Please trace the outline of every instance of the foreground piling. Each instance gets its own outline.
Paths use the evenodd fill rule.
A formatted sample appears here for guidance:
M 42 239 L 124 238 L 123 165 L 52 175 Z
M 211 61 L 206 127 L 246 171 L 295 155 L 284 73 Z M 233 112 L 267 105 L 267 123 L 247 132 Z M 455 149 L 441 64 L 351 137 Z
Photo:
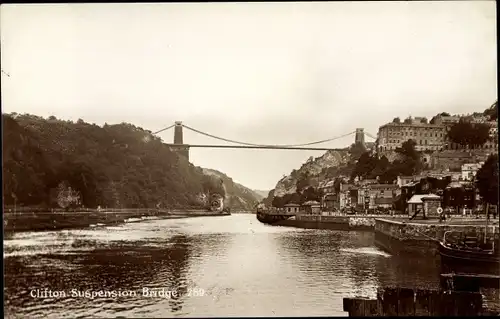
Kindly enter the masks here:
M 482 296 L 479 292 L 457 291 L 434 290 L 402 288 L 385 288 L 379 290 L 377 294 L 377 299 L 357 298 L 344 298 L 343 303 L 344 311 L 348 312 L 350 316 L 360 316 L 364 317 L 375 316 L 470 316 L 499 315 L 483 308 L 483 300 Z

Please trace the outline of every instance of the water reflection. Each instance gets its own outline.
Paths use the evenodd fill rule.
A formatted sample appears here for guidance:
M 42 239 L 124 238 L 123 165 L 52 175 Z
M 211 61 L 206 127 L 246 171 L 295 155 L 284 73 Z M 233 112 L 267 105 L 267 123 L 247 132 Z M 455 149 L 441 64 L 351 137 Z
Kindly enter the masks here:
M 140 300 L 141 306 L 166 301 L 172 312 L 182 311 L 183 301 L 188 291 L 188 284 L 186 273 L 189 266 L 189 261 L 191 245 L 188 238 L 184 235 L 178 235 L 173 237 L 162 247 L 154 247 L 142 245 L 137 242 L 121 242 L 115 243 L 107 249 L 97 249 L 91 252 L 72 254 L 50 254 L 31 256 L 10 257 L 5 260 L 5 267 L 9 273 L 5 278 L 6 305 L 12 308 L 23 309 L 28 313 L 53 300 L 49 298 L 34 298 L 29 295 L 31 291 L 47 288 L 53 291 L 63 291 L 68 292 L 66 298 L 59 298 L 56 302 L 67 303 L 66 299 L 72 299 L 73 307 L 83 309 L 104 307 L 106 303 L 118 303 L 126 306 L 120 306 L 118 310 L 125 311 L 134 308 Z M 135 291 L 137 296 L 122 296 L 89 300 L 80 297 L 75 303 L 73 291 L 83 292 L 88 290 L 93 291 Z M 177 291 L 171 297 L 161 301 L 156 298 L 143 298 L 142 294 L 145 287 L 150 288 L 163 288 L 168 291 Z
M 269 226 L 258 223 L 253 215 L 234 215 L 229 217 L 152 221 L 95 229 L 17 234 L 4 242 L 5 253 L 5 310 L 7 317 L 104 317 L 225 316 L 307 316 L 343 315 L 342 298 L 355 295 L 374 296 L 378 286 L 394 284 L 417 285 L 437 282 L 438 277 L 429 261 L 410 260 L 388 255 L 375 247 L 373 234 L 368 232 L 339 232 L 323 230 L 308 230 Z M 136 295 L 96 298 L 34 298 L 30 296 L 30 290 L 43 288 L 58 290 L 78 290 L 137 291 Z M 146 287 L 178 292 L 170 297 L 144 297 L 141 290 Z M 191 295 L 196 288 L 205 292 L 197 296 Z

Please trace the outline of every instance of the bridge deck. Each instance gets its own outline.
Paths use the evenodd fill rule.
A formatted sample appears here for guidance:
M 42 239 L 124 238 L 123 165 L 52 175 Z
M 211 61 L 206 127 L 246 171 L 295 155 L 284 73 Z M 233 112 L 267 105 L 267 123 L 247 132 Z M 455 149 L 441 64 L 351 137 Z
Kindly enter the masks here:
M 222 148 L 245 149 L 270 149 L 277 150 L 275 149 L 287 150 L 314 150 L 321 151 L 338 150 L 342 150 L 337 148 L 324 148 L 302 147 L 296 147 L 274 146 L 257 146 L 235 145 L 210 145 L 188 144 L 166 144 L 167 146 L 174 147 L 200 148 Z

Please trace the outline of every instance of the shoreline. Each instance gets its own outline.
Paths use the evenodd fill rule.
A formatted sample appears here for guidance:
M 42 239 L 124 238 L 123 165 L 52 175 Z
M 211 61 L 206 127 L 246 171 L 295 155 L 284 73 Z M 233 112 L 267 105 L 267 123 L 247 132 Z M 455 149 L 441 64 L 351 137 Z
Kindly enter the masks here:
M 176 219 L 198 217 L 209 217 L 228 216 L 231 214 L 209 212 L 203 209 L 195 210 L 192 209 L 186 210 L 175 209 L 177 210 L 166 211 L 137 209 L 138 210 L 127 210 L 105 211 L 97 212 L 97 210 L 91 210 L 72 212 L 48 212 L 4 213 L 3 220 L 3 229 L 5 235 L 22 232 L 41 231 L 48 231 L 94 227 L 97 225 L 111 226 L 120 224 L 145 221 L 150 217 L 157 217 L 154 219 Z M 137 219 L 132 221 L 129 219 Z

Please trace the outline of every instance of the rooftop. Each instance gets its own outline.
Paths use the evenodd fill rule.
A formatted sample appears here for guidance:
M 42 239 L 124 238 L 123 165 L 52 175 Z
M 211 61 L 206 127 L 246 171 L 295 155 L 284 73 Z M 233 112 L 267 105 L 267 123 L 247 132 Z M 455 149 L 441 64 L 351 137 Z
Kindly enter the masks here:
M 304 206 L 311 206 L 320 205 L 320 203 L 316 201 L 308 201 L 302 204 Z
M 398 188 L 398 185 L 396 184 L 373 184 L 371 185 L 367 185 L 367 188 L 372 189 L 377 189 L 394 188 Z
M 394 198 L 375 198 L 374 200 L 375 204 L 392 204 L 394 200 L 392 199 Z
M 413 195 L 408 202 L 408 204 L 423 204 L 423 200 L 428 199 L 441 199 L 441 197 L 437 195 L 433 194 L 422 194 L 420 195 Z

